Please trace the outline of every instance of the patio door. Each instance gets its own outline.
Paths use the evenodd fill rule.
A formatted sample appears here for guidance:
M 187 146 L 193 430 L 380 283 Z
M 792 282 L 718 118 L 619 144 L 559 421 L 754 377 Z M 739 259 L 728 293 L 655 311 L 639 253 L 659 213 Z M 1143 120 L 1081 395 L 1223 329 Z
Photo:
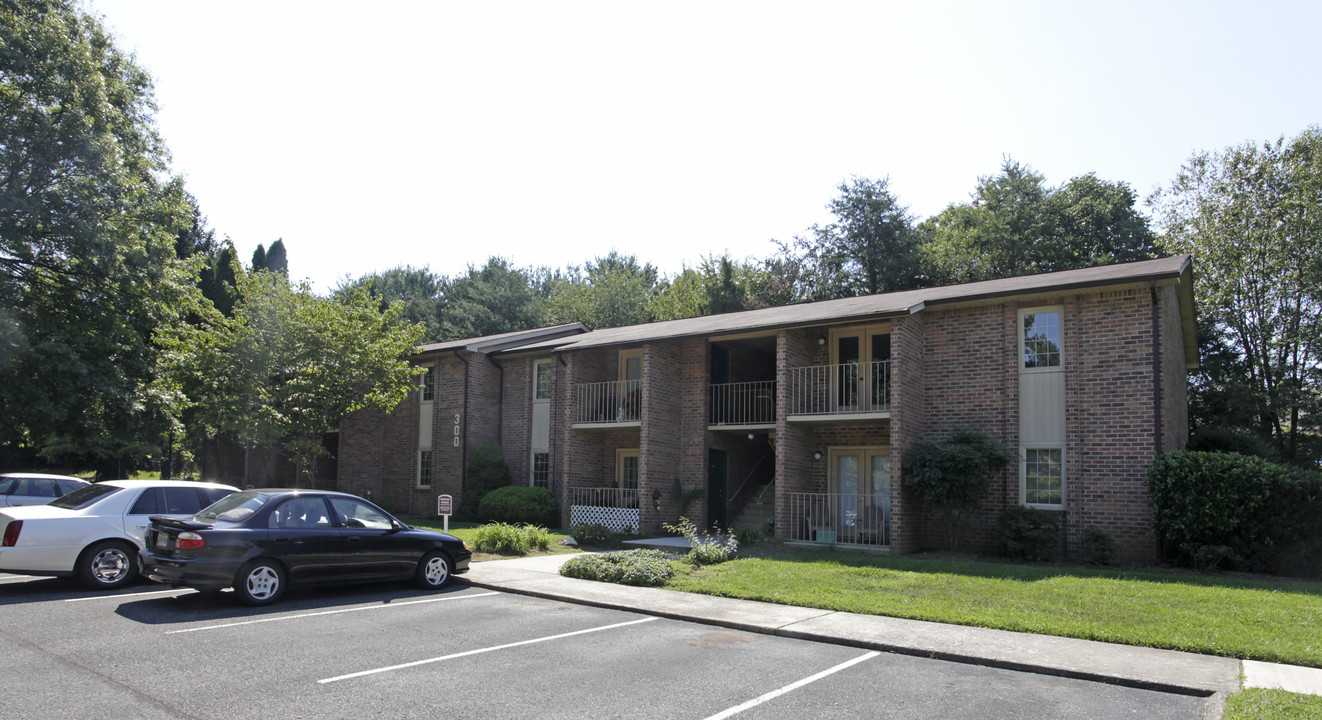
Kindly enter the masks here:
M 832 330 L 831 360 L 833 371 L 832 389 L 834 410 L 838 412 L 868 412 L 881 410 L 889 405 L 889 374 L 886 370 L 886 363 L 890 358 L 890 335 L 887 329 L 874 327 Z
M 831 504 L 835 523 L 842 534 L 842 541 L 852 537 L 855 542 L 881 543 L 890 513 L 890 501 L 891 459 L 888 447 L 838 447 L 829 449 Z

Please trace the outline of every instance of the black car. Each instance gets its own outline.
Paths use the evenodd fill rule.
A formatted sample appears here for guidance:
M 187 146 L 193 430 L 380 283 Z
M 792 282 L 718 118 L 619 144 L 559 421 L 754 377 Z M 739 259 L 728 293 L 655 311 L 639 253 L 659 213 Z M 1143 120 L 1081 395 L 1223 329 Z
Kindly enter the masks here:
M 425 590 L 445 587 L 452 575 L 467 572 L 471 553 L 463 541 L 448 534 L 408 526 L 366 500 L 352 495 L 329 491 L 265 489 L 237 492 L 211 505 L 187 520 L 153 515 L 141 556 L 142 575 L 159 582 L 211 592 L 232 586 L 242 601 L 252 606 L 276 602 L 290 584 L 336 584 L 413 579 Z

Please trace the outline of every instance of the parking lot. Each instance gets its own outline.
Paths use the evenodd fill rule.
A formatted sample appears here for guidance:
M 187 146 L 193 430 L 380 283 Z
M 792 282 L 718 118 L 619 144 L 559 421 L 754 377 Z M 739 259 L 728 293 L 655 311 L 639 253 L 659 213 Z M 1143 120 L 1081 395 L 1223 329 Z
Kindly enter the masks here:
M 401 584 L 290 593 L 281 604 L 260 610 L 241 606 L 228 592 L 212 597 L 143 582 L 112 594 L 92 594 L 70 580 L 0 575 L 0 605 L 5 606 L 0 634 L 0 666 L 7 680 L 2 712 L 5 718 L 403 718 L 426 717 L 493 718 L 714 718 L 860 717 L 877 718 L 1199 718 L 1204 699 L 883 653 L 490 591 L 456 582 L 445 592 L 429 594 Z

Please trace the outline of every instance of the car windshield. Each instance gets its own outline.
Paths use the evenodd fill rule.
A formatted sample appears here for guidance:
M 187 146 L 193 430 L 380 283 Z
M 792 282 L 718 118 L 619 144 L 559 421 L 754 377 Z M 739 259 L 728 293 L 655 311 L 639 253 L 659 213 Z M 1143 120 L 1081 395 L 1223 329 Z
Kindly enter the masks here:
M 91 484 L 78 489 L 50 502 L 49 505 L 72 510 L 80 509 L 98 502 L 111 495 L 123 490 L 123 488 L 102 484 Z
M 231 494 L 199 511 L 195 517 L 199 520 L 206 520 L 238 523 L 244 521 L 264 505 L 270 501 L 270 496 L 262 493 L 246 491 Z

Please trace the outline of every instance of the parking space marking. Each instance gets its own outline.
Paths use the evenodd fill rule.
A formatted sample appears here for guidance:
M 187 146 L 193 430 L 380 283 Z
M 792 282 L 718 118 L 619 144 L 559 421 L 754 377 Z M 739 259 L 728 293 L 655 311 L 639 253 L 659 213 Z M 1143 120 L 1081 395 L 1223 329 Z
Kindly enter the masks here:
M 473 650 L 386 667 L 374 669 L 318 680 L 318 684 L 324 684 L 424 665 L 469 656 L 576 636 L 640 624 L 658 620 L 660 617 L 647 617 L 641 619 L 538 638 Z
M 322 611 L 292 615 L 265 618 L 169 631 L 164 634 L 168 635 L 194 632 L 221 629 L 254 624 L 322 616 L 377 609 L 403 607 L 418 604 L 487 597 L 501 594 L 497 592 L 482 593 L 407 601 Z
M 863 655 L 776 690 L 770 692 L 705 719 L 708 720 L 723 720 L 776 698 L 821 679 L 873 658 L 881 654 L 877 651 L 870 651 Z
M 168 590 L 105 595 L 98 595 L 76 598 L 66 598 L 63 602 L 76 602 L 92 600 L 104 600 L 167 594 L 184 594 L 195 592 L 191 590 L 172 589 Z

